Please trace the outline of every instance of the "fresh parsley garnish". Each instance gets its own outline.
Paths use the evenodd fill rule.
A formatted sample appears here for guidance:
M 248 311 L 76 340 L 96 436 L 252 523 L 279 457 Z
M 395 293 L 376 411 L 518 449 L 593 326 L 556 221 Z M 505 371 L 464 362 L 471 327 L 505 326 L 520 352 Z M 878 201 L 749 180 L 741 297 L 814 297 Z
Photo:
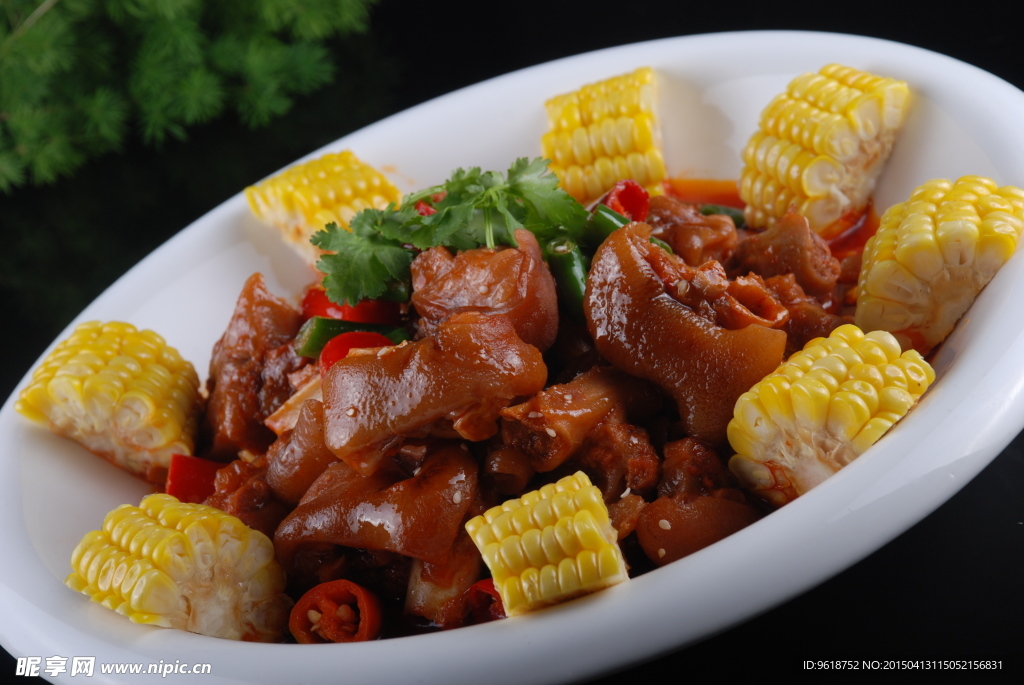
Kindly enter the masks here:
M 542 243 L 559 236 L 578 238 L 587 221 L 588 213 L 579 203 L 558 187 L 558 179 L 547 170 L 548 160 L 519 158 L 511 166 L 506 175 L 493 171 L 482 172 L 478 167 L 456 170 L 447 182 L 406 196 L 399 209 L 393 204 L 384 210 L 368 209 L 357 214 L 350 223 L 351 233 L 333 223 L 312 237 L 313 244 L 329 252 L 320 259 L 317 267 L 326 275 L 324 282 L 328 297 L 334 302 L 354 304 L 363 299 L 380 297 L 410 280 L 409 266 L 418 251 L 440 246 L 461 250 L 502 245 L 517 246 L 512 232 L 523 227 L 533 232 Z M 415 209 L 416 203 L 439 195 L 444 198 L 431 203 L 437 213 L 422 217 Z

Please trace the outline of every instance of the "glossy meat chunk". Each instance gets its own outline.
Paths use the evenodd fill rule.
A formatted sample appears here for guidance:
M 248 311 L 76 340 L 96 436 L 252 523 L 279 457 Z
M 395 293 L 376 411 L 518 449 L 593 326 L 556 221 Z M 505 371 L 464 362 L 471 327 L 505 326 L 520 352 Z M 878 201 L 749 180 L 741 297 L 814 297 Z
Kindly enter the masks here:
M 848 321 L 825 310 L 817 300 L 804 293 L 791 273 L 766 279 L 765 284 L 788 311 L 790 316 L 783 328 L 787 333 L 786 357 L 802 349 L 807 342 L 818 337 L 828 337 L 832 331 Z
M 529 231 L 520 228 L 514 234 L 519 248 L 490 249 L 482 248 L 469 250 L 453 255 L 444 247 L 433 248 L 420 254 L 411 265 L 413 284 L 412 304 L 420 316 L 419 329 L 420 335 L 430 335 L 440 323 L 456 313 L 471 312 L 502 314 L 510 320 L 521 340 L 544 351 L 554 342 L 558 326 L 558 314 L 555 282 L 543 259 L 536 237 Z
M 675 399 L 683 426 L 687 434 L 710 444 L 722 442 L 737 398 L 781 363 L 786 337 L 784 332 L 759 325 L 750 325 L 738 330 L 729 330 L 703 317 L 671 296 L 655 267 L 669 255 L 649 242 L 650 228 L 645 224 L 634 222 L 613 233 L 595 253 L 586 290 L 585 307 L 588 328 L 600 353 L 619 369 L 658 384 Z
M 697 440 L 688 438 L 666 444 L 658 499 L 643 508 L 637 517 L 635 525 L 638 540 L 646 555 L 658 565 L 663 565 L 699 550 L 739 530 L 760 518 L 760 512 L 748 502 L 735 478 L 724 465 L 718 455 Z
M 548 373 L 539 351 L 519 338 L 506 317 L 473 312 L 457 314 L 441 324 L 431 338 L 384 349 L 377 355 L 350 356 L 336 363 L 324 378 L 323 387 L 326 443 L 333 452 L 363 474 L 372 474 L 384 456 L 394 452 L 405 437 L 460 437 L 473 441 L 485 440 L 497 433 L 498 412 L 518 397 L 529 396 L 543 388 Z
M 324 470 L 339 459 L 325 446 L 323 427 L 323 407 L 321 401 L 307 400 L 300 409 L 294 429 L 282 436 L 272 444 L 267 453 L 267 471 L 266 480 L 278 498 L 291 505 L 297 504 L 308 489 Z
M 625 492 L 647 497 L 653 493 L 661 476 L 660 460 L 643 428 L 629 424 L 614 416 L 598 425 L 580 452 L 566 464 L 571 469 L 581 469 L 590 476 L 592 481 L 601 491 L 606 503 L 616 502 Z
M 756 509 L 746 504 L 722 497 L 695 496 L 691 498 L 678 499 L 662 497 L 649 504 L 640 512 L 636 525 L 636 533 L 641 546 L 649 558 L 658 565 L 664 565 L 700 550 L 755 522 L 760 516 Z
M 465 595 L 470 586 L 481 577 L 482 561 L 479 551 L 463 527 L 459 532 L 447 558 L 442 564 L 413 560 L 404 608 L 405 614 L 423 617 L 444 628 L 458 627 L 462 624 L 467 610 Z
M 505 443 L 518 449 L 528 456 L 534 469 L 541 472 L 550 471 L 559 466 L 583 445 L 593 431 L 616 407 L 624 411 L 630 409 L 640 414 L 648 414 L 658 409 L 661 403 L 656 391 L 645 382 L 627 375 L 612 367 L 604 366 L 591 369 L 567 383 L 552 386 L 530 398 L 525 402 L 502 411 L 502 436 Z
M 235 460 L 218 471 L 215 480 L 215 491 L 205 500 L 204 504 L 214 507 L 234 516 L 250 527 L 272 537 L 278 525 L 288 513 L 290 508 L 276 498 L 266 479 L 266 466 L 264 462 L 250 463 L 240 460 Z
M 477 495 L 477 464 L 463 445 L 450 442 L 435 443 L 414 477 L 401 479 L 393 469 L 380 469 L 373 476 L 362 476 L 344 462 L 337 462 L 328 467 L 307 492 L 298 506 L 279 526 L 274 538 L 278 558 L 287 571 L 301 546 L 328 543 L 347 547 L 389 551 L 433 563 L 444 564 L 469 507 Z
M 827 243 L 811 229 L 807 219 L 791 210 L 770 228 L 762 233 L 751 235 L 740 244 L 734 256 L 734 262 L 737 273 L 755 272 L 765 278 L 792 273 L 805 292 L 823 302 L 831 301 L 834 288 L 841 272 L 840 262 L 833 257 Z
M 528 455 L 518 448 L 503 443 L 496 437 L 494 445 L 490 445 L 487 453 L 482 464 L 481 474 L 494 488 L 497 492 L 503 495 L 516 495 L 524 491 L 531 478 L 535 475 L 535 470 Z
M 301 323 L 300 313 L 267 290 L 262 274 L 256 273 L 247 280 L 240 295 L 228 327 L 213 349 L 207 386 L 209 401 L 201 427 L 203 451 L 212 458 L 224 461 L 232 460 L 240 450 L 263 454 L 276 436 L 263 423 L 292 393 L 286 376 L 304 363 L 288 349 Z
M 703 215 L 696 205 L 686 203 L 674 198 L 662 195 L 651 198 L 647 221 L 652 229 L 652 235 L 666 242 L 686 264 L 696 267 L 712 260 L 724 263 L 734 252 L 739 242 L 736 226 L 730 217 L 723 215 Z

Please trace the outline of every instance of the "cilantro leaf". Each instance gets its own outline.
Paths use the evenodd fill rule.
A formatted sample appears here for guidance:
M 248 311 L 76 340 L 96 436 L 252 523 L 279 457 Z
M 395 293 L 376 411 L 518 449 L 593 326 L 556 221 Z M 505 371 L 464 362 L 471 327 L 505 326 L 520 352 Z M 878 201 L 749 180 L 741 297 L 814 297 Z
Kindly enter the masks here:
M 508 173 L 508 181 L 511 193 L 522 200 L 527 214 L 525 221 L 526 227 L 536 234 L 539 240 L 551 239 L 562 233 L 578 241 L 589 217 L 585 208 L 559 187 L 557 177 L 548 172 L 548 160 L 539 158 L 529 161 L 525 158 L 519 158 L 511 166 Z
M 391 221 L 387 210 L 366 210 L 353 218 L 350 232 L 333 223 L 327 225 L 324 230 L 313 235 L 311 240 L 316 246 L 334 253 L 323 255 L 316 266 L 326 275 L 323 282 L 329 299 L 340 304 L 356 305 L 360 300 L 380 298 L 395 281 L 404 282 L 410 279 L 410 267 L 414 254 L 399 241 L 385 237 L 375 229 L 381 224 Z
M 362 299 L 379 297 L 399 284 L 407 286 L 410 279 L 410 265 L 417 251 L 440 246 L 461 250 L 502 245 L 517 246 L 513 231 L 520 228 L 531 229 L 542 243 L 563 236 L 579 239 L 588 219 L 588 211 L 558 186 L 558 179 L 548 171 L 548 160 L 520 158 L 511 165 L 506 176 L 493 170 L 484 172 L 478 167 L 456 169 L 445 183 L 405 196 L 400 210 L 393 205 L 384 210 L 363 210 L 352 219 L 350 232 L 332 225 L 312 237 L 313 244 L 334 254 L 323 255 L 317 267 L 326 274 L 324 284 L 331 301 L 354 304 Z M 442 193 L 444 198 L 432 203 L 437 213 L 422 217 L 415 209 L 415 204 Z

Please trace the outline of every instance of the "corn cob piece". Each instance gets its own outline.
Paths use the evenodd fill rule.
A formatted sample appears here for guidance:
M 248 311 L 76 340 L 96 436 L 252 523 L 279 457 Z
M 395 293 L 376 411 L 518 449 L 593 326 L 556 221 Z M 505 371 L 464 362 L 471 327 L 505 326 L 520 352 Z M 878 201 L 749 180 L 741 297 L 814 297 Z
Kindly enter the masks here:
M 508 616 L 521 614 L 628 580 L 627 567 L 617 543 L 617 534 L 612 526 L 600 491 L 582 471 L 493 508 L 467 522 L 466 528 L 490 570 Z
M 775 97 L 762 113 L 758 131 L 752 136 L 742 154 L 744 166 L 740 180 L 740 195 L 746 204 L 745 217 L 747 224 L 756 228 L 770 226 L 793 205 L 807 218 L 815 231 L 829 238 L 836 221 L 848 213 L 862 211 L 866 206 L 909 108 L 910 92 L 906 82 L 878 76 L 839 65 L 828 65 L 818 73 L 806 73 L 793 80 L 785 93 Z
M 551 160 L 550 168 L 559 178 L 565 191 L 584 205 L 601 198 L 619 180 L 633 179 L 653 194 L 662 194 L 662 183 L 666 176 L 659 129 L 655 112 L 656 92 L 654 71 L 650 68 L 640 68 L 630 73 L 585 86 L 578 91 L 557 96 L 546 102 L 550 128 L 542 139 L 543 156 Z
M 286 242 L 299 252 L 310 265 L 315 265 L 321 253 L 310 241 L 311 236 L 333 222 L 346 228 L 352 217 L 360 211 L 370 208 L 382 209 L 401 199 L 398 189 L 382 174 L 360 160 L 350 150 L 331 154 L 290 168 L 278 175 L 246 188 L 245 192 L 250 208 L 257 218 L 278 230 Z
M 35 421 L 48 424 L 53 433 L 75 440 L 94 453 L 151 482 L 162 485 L 173 453 L 192 454 L 201 402 L 198 377 L 191 363 L 185 360 L 156 333 L 119 322 L 87 322 L 79 325 L 68 339 L 60 343 L 34 372 L 31 382 L 21 393 L 14 407 L 23 415 Z
M 121 505 L 106 516 L 102 529 L 87 533 L 71 555 L 72 572 L 65 581 L 66 585 L 106 607 L 128 617 L 133 622 L 180 629 L 214 637 L 254 641 L 274 641 L 283 637 L 292 601 L 284 594 L 285 574 L 274 558 L 273 542 L 263 534 L 247 527 L 238 519 L 210 506 L 182 503 L 170 495 L 156 494 L 145 497 L 139 506 Z
M 945 338 L 982 289 L 1014 252 L 1024 225 L 1024 190 L 1010 186 L 999 188 L 992 179 L 976 176 L 965 176 L 954 182 L 944 179 L 928 181 L 913 192 L 907 202 L 895 205 L 883 214 L 878 232 L 865 246 L 857 291 L 856 323 L 865 330 L 883 329 L 893 333 L 902 345 L 926 354 Z
M 815 338 L 749 391 L 740 396 L 727 430 L 729 441 L 735 452 L 728 466 L 746 487 L 778 507 L 805 493 L 864 452 L 909 411 L 936 377 L 930 365 L 914 350 L 902 352 L 895 338 L 882 330 L 866 334 L 849 323 L 834 330 L 828 338 Z

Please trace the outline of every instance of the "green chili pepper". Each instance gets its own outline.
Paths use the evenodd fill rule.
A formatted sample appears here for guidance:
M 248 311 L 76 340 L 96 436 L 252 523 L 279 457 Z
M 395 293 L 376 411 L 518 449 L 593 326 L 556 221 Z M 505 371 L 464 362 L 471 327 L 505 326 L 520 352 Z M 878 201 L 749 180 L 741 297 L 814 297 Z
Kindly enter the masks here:
M 304 357 L 318 358 L 324 346 L 333 338 L 343 333 L 358 331 L 368 331 L 382 334 L 397 344 L 411 338 L 405 329 L 386 325 L 354 322 L 318 316 L 314 316 L 307 320 L 300 329 L 295 339 L 295 345 L 296 353 Z
M 674 251 L 670 245 L 664 241 L 653 236 L 649 238 L 649 242 L 660 247 L 666 251 L 670 254 L 674 254 Z
M 711 204 L 704 204 L 700 206 L 700 212 L 705 215 L 711 215 L 716 214 L 729 216 L 733 221 L 737 228 L 745 227 L 745 220 L 743 210 L 731 207 Z
M 564 309 L 578 323 L 585 323 L 583 305 L 589 268 L 588 260 L 574 240 L 567 237 L 553 239 L 546 245 L 544 253 L 558 287 L 558 293 Z
M 630 223 L 630 219 L 622 215 L 602 203 L 595 208 L 589 220 L 585 230 L 587 241 L 595 247 L 616 230 Z

